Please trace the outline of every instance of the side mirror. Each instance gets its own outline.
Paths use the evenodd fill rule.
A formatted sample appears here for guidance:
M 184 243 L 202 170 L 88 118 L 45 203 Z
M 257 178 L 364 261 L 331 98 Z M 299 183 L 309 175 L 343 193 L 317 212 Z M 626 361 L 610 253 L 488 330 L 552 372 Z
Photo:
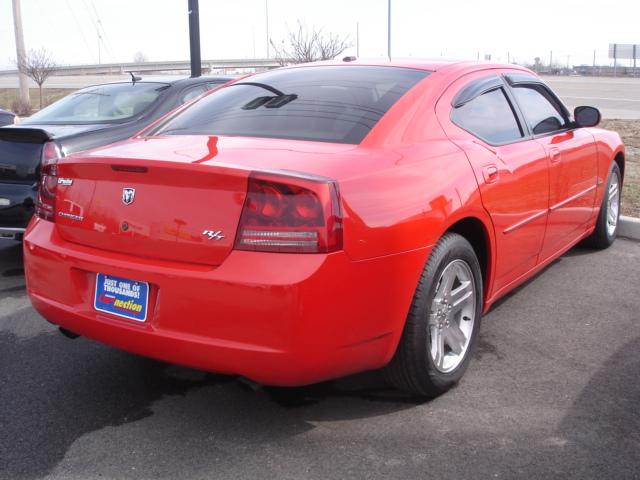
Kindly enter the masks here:
M 594 107 L 588 106 L 580 106 L 575 108 L 574 113 L 574 118 L 575 124 L 579 127 L 593 127 L 599 124 L 601 119 L 601 115 L 598 109 Z

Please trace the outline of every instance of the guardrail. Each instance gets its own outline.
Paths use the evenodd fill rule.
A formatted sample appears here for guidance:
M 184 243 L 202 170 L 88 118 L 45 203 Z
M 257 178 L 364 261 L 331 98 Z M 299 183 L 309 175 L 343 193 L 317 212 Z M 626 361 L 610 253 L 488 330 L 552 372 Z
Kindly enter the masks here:
M 54 75 L 79 75 L 112 74 L 123 74 L 129 71 L 138 72 L 153 72 L 183 70 L 190 70 L 190 61 L 179 61 L 145 62 L 114 63 L 106 64 L 59 66 L 54 69 Z M 202 67 L 203 73 L 219 69 L 240 68 L 271 69 L 281 66 L 275 59 L 219 59 L 217 60 L 202 60 Z M 0 70 L 0 75 L 17 75 L 18 71 L 15 69 L 10 70 Z

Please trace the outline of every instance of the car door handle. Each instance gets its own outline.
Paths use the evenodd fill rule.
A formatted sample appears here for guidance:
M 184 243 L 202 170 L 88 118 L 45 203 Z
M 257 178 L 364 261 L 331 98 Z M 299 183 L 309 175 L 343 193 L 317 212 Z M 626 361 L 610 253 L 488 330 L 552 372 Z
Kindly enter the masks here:
M 560 161 L 561 159 L 561 151 L 557 148 L 551 148 L 549 152 L 549 156 L 551 163 L 556 163 Z
M 488 165 L 483 168 L 483 176 L 486 183 L 493 183 L 497 181 L 499 177 L 499 171 L 496 165 Z

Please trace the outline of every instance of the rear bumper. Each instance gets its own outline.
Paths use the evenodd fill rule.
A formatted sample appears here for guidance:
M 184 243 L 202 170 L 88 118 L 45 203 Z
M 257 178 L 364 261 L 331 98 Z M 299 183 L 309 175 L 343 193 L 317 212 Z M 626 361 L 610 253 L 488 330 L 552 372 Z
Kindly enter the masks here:
M 321 256 L 234 251 L 217 267 L 158 261 L 98 250 L 70 243 L 60 238 L 54 224 L 35 218 L 25 234 L 24 253 L 27 288 L 34 307 L 49 321 L 82 335 L 125 350 L 169 362 L 222 373 L 240 375 L 260 383 L 275 385 L 303 385 L 383 366 L 389 361 L 395 350 L 418 278 L 430 249 L 426 249 L 353 263 L 343 251 Z M 96 272 L 150 283 L 149 314 L 146 322 L 139 323 L 98 312 L 92 307 Z
M 21 240 L 25 232 L 25 228 L 16 228 L 0 227 L 0 238 L 7 239 Z

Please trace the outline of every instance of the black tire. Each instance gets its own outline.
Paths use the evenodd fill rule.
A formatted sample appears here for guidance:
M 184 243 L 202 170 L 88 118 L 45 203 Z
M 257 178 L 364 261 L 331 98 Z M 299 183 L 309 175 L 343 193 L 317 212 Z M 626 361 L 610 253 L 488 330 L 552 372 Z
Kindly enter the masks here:
M 388 383 L 397 388 L 419 396 L 434 397 L 446 392 L 460 380 L 464 373 L 474 352 L 482 313 L 483 286 L 481 268 L 472 246 L 463 236 L 453 233 L 447 233 L 439 241 L 433 250 L 420 278 L 397 350 L 393 358 L 383 371 L 384 376 Z M 431 337 L 429 321 L 432 306 L 443 271 L 455 260 L 464 260 L 470 269 L 475 285 L 475 313 L 474 322 L 463 359 L 452 371 L 444 373 L 437 368 L 431 353 Z
M 614 178 L 617 178 L 620 191 L 620 203 L 621 201 L 622 178 L 618 164 L 613 160 L 610 168 L 605 189 L 596 224 L 595 229 L 591 235 L 585 239 L 584 245 L 592 248 L 601 249 L 605 249 L 612 245 L 617 237 L 619 223 L 620 209 L 618 209 L 617 220 L 617 224 L 613 234 L 609 232 L 607 221 L 608 207 L 609 206 L 608 199 L 611 184 Z

